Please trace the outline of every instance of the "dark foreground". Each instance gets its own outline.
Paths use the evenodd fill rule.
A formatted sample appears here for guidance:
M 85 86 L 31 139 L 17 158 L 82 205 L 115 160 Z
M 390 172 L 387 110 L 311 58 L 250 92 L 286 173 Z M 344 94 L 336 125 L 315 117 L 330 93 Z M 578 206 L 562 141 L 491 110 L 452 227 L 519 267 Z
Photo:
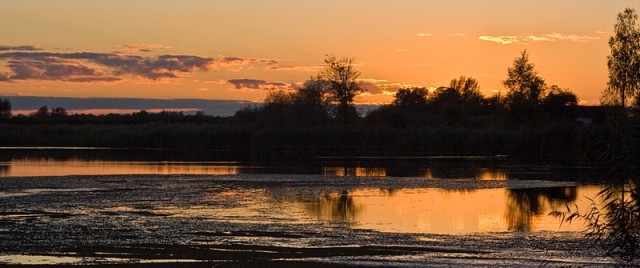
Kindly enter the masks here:
M 430 187 L 464 189 L 507 187 L 504 181 L 478 181 L 466 180 L 446 181 L 403 178 L 394 179 L 358 178 L 288 175 L 238 175 L 234 176 L 91 176 L 23 178 L 0 178 L 0 265 L 7 267 L 75 267 L 83 265 L 94 267 L 368 267 L 576 267 L 595 267 L 612 266 L 609 259 L 601 258 L 602 254 L 590 247 L 588 242 L 575 232 L 510 232 L 450 235 L 388 233 L 355 228 L 347 221 L 321 221 L 305 218 L 300 211 L 286 205 L 266 205 L 266 199 L 300 199 L 326 192 L 342 192 L 360 188 L 419 188 Z M 508 187 L 547 187 L 559 182 L 511 180 Z

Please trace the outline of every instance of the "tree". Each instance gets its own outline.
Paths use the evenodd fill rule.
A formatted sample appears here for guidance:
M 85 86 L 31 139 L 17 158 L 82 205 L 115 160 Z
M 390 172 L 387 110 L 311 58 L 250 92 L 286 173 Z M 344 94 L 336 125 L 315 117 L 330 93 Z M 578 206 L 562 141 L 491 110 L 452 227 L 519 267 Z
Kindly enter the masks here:
M 43 118 L 48 117 L 49 115 L 49 109 L 47 105 L 41 107 L 35 112 L 34 117 Z
M 545 81 L 538 74 L 533 63 L 530 63 L 527 51 L 523 50 L 520 57 L 515 59 L 512 67 L 508 68 L 508 72 L 507 79 L 503 81 L 503 85 L 508 89 L 507 98 L 509 99 L 520 98 L 532 105 L 537 105 L 545 89 Z
M 331 85 L 325 81 L 318 77 L 311 77 L 310 80 L 305 81 L 302 87 L 298 89 L 298 96 L 300 104 L 301 104 L 309 108 L 325 110 L 328 104 L 327 94 L 330 92 Z
M 523 50 L 520 57 L 517 57 L 514 61 L 512 67 L 508 68 L 508 72 L 507 79 L 503 81 L 503 84 L 508 90 L 506 98 L 507 105 L 512 113 L 518 115 L 522 115 L 529 114 L 537 109 L 546 87 L 545 81 L 538 74 L 533 63 L 530 63 L 527 51 Z
M 325 62 L 326 66 L 320 73 L 319 77 L 329 83 L 331 96 L 332 101 L 337 102 L 338 106 L 337 117 L 341 117 L 346 126 L 349 117 L 351 117 L 355 110 L 352 106 L 353 98 L 358 94 L 364 91 L 357 80 L 361 73 L 355 69 L 353 58 L 343 57 L 339 59 L 332 55 L 327 55 Z
M 11 117 L 11 112 L 12 106 L 10 101 L 8 100 L 10 99 L 0 98 L 0 119 L 4 118 L 8 118 Z
M 566 107 L 574 107 L 578 105 L 578 98 L 574 93 L 567 89 L 563 89 L 556 85 L 552 85 L 549 89 L 548 94 L 543 98 L 541 103 L 543 110 L 551 115 L 556 116 L 571 115 L 567 113 L 570 110 Z
M 460 76 L 458 79 L 452 79 L 450 83 L 450 88 L 456 88 L 460 94 L 461 99 L 464 103 L 471 104 L 478 104 L 482 101 L 483 97 L 480 91 L 480 87 L 478 81 L 471 77 Z
M 52 108 L 50 112 L 50 116 L 55 117 L 63 117 L 68 115 L 68 112 L 62 107 L 55 107 L 57 108 Z M 162 113 L 167 114 L 164 110 Z
M 427 104 L 427 99 L 429 92 L 427 88 L 421 87 L 410 88 L 400 89 L 395 95 L 395 97 L 392 103 L 394 106 L 403 107 L 408 107 L 412 108 L 424 106 Z
M 614 35 L 610 38 L 609 43 L 611 54 L 608 58 L 609 79 L 608 86 L 603 95 L 610 95 L 606 97 L 602 99 L 611 99 L 615 100 L 615 104 L 625 107 L 627 100 L 627 95 L 632 97 L 638 93 L 640 85 L 640 28 L 637 23 L 638 16 L 633 8 L 628 8 L 618 15 L 617 21 L 614 27 Z

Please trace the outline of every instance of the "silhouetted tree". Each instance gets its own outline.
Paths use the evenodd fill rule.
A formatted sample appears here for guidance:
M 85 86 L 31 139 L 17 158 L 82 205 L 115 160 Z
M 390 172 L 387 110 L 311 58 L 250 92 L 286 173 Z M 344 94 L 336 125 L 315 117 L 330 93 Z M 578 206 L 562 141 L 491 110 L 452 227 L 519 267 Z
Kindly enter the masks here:
M 8 118 L 11 117 L 11 113 L 12 107 L 11 102 L 8 100 L 10 99 L 0 98 L 0 119 L 4 118 Z
M 571 116 L 570 111 L 573 111 L 568 107 L 574 107 L 578 105 L 578 98 L 574 93 L 567 89 L 563 89 L 556 85 L 552 85 L 549 89 L 549 91 L 542 101 L 542 107 L 544 111 L 553 116 Z
M 63 117 L 68 115 L 68 112 L 62 107 L 55 107 L 57 108 L 52 108 L 50 112 L 50 116 L 53 117 Z
M 301 88 L 298 89 L 297 93 L 296 104 L 305 121 L 309 124 L 318 124 L 322 123 L 327 119 L 328 115 L 327 111 L 330 103 L 328 96 L 330 89 L 330 84 L 321 79 L 312 77 L 311 79 L 306 81 Z
M 471 77 L 462 76 L 457 79 L 452 79 L 449 87 L 457 89 L 460 93 L 461 101 L 469 105 L 479 105 L 484 98 L 480 92 L 480 87 L 478 81 Z
M 502 82 L 507 89 L 506 103 L 511 113 L 516 117 L 518 121 L 525 119 L 524 116 L 530 116 L 535 115 L 539 107 L 541 99 L 546 87 L 545 81 L 539 76 L 537 71 L 534 69 L 535 65 L 529 62 L 528 52 L 524 50 L 519 57 L 514 60 L 512 67 L 508 68 L 508 72 L 507 79 Z
M 429 92 L 427 88 L 421 87 L 410 88 L 400 89 L 395 95 L 392 105 L 402 107 L 412 108 L 424 106 L 427 104 L 427 100 Z
M 356 95 L 364 91 L 361 87 L 361 85 L 357 80 L 361 73 L 355 69 L 353 58 L 344 57 L 339 59 L 332 55 L 328 55 L 325 60 L 326 67 L 320 72 L 319 78 L 326 81 L 330 84 L 331 99 L 338 103 L 337 117 L 343 119 L 343 123 L 346 125 L 350 117 L 357 116 L 357 113 L 352 105 L 353 99 Z
M 40 107 L 35 113 L 33 116 L 39 118 L 45 118 L 49 116 L 49 109 L 47 105 Z
M 614 27 L 614 35 L 610 38 L 609 43 L 611 54 L 608 58 L 609 81 L 608 86 L 603 93 L 603 95 L 611 95 L 602 99 L 613 99 L 617 105 L 625 106 L 627 101 L 628 96 L 633 97 L 637 94 L 640 86 L 640 28 L 637 23 L 638 16 L 633 8 L 626 8 L 623 12 L 618 14 L 617 21 Z

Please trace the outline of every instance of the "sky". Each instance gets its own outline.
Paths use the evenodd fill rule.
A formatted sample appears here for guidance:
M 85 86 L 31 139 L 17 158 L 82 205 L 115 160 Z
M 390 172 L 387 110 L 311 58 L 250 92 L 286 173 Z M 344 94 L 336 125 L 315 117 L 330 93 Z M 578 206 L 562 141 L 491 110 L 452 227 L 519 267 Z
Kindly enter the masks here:
M 577 94 L 582 104 L 598 105 L 601 91 L 606 87 L 608 44 L 618 13 L 629 7 L 640 8 L 640 1 L 618 0 L 535 0 L 436 0 L 268 0 L 147 0 L 126 1 L 122 0 L 0 0 L 0 71 L 0 96 L 113 97 L 174 99 L 183 98 L 262 101 L 269 89 L 292 89 L 319 72 L 327 54 L 354 58 L 367 92 L 355 99 L 360 103 L 389 103 L 398 89 L 411 86 L 435 87 L 448 85 L 450 80 L 462 76 L 471 76 L 479 81 L 482 93 L 488 96 L 504 90 L 502 83 L 514 59 L 526 49 L 539 74 L 549 84 L 567 88 Z

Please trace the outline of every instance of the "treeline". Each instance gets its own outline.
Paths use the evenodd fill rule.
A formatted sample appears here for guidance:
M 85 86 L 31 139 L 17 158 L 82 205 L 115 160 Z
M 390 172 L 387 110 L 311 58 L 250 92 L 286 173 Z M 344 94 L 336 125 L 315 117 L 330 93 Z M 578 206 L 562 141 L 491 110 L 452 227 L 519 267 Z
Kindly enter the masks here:
M 602 162 L 604 152 L 617 146 L 621 140 L 615 134 L 620 128 L 615 125 L 615 120 L 604 121 L 599 124 L 584 125 L 576 120 L 580 108 L 575 94 L 558 86 L 547 86 L 529 61 L 527 52 L 523 51 L 508 70 L 507 78 L 503 83 L 507 90 L 488 97 L 482 95 L 477 81 L 470 77 L 453 78 L 449 85 L 434 89 L 418 87 L 399 89 L 392 102 L 366 114 L 358 114 L 352 99 L 363 90 L 351 58 L 327 57 L 325 69 L 295 90 L 270 90 L 263 104 L 248 106 L 240 110 L 232 117 L 213 117 L 200 113 L 193 115 L 167 111 L 158 113 L 140 112 L 122 115 L 116 114 L 102 115 L 68 114 L 64 108 L 49 108 L 45 106 L 29 116 L 11 116 L 10 112 L 0 112 L 0 146 L 65 146 L 139 148 L 162 148 L 207 151 L 217 159 L 226 157 L 241 160 L 277 161 L 312 160 L 324 156 L 350 157 L 363 156 L 393 157 L 400 156 L 463 155 L 509 155 L 515 158 L 560 162 Z M 11 105 L 5 100 L 0 100 L 0 108 Z

